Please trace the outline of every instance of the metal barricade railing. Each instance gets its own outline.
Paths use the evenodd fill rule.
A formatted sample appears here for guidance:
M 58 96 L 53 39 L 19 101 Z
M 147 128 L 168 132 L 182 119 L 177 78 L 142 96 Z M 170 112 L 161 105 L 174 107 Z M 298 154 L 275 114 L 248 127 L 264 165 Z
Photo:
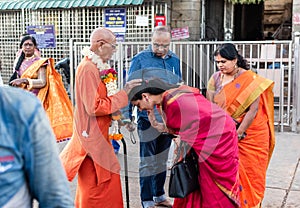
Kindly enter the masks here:
M 236 41 L 231 43 L 236 45 L 239 52 L 242 56 L 248 60 L 251 69 L 261 75 L 275 82 L 274 91 L 275 98 L 274 100 L 275 124 L 279 131 L 283 131 L 285 127 L 291 127 L 293 106 L 293 84 L 292 80 L 294 72 L 294 58 L 292 52 L 292 41 L 258 41 L 248 42 Z M 217 69 L 212 55 L 219 45 L 226 42 L 216 42 L 211 41 L 207 42 L 172 42 L 169 48 L 178 55 L 181 65 L 182 76 L 185 83 L 189 85 L 200 89 L 205 88 L 210 77 Z M 119 72 L 119 86 L 123 86 L 125 77 L 123 75 L 129 69 L 131 59 L 134 55 L 148 47 L 149 42 L 119 42 L 117 51 L 112 58 L 111 66 L 116 68 Z M 70 44 L 71 67 L 76 68 L 82 58 L 81 51 L 85 46 L 89 46 L 89 43 L 81 43 L 70 40 Z M 74 74 L 71 76 L 74 81 Z

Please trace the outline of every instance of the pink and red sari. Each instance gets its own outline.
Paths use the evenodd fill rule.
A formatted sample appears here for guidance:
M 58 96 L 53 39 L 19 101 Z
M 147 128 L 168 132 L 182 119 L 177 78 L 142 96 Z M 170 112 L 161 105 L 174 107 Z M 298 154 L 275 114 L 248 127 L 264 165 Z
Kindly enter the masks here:
M 174 208 L 219 208 L 217 207 L 231 208 L 239 206 L 239 181 L 238 141 L 234 122 L 230 116 L 218 106 L 210 102 L 193 88 L 182 86 L 178 88 L 166 91 L 163 95 L 163 100 L 161 104 L 161 109 L 167 126 L 171 133 L 179 135 L 181 140 L 186 142 L 193 148 L 199 157 L 199 177 L 200 189 L 190 194 L 186 197 L 181 199 L 176 198 L 174 202 Z

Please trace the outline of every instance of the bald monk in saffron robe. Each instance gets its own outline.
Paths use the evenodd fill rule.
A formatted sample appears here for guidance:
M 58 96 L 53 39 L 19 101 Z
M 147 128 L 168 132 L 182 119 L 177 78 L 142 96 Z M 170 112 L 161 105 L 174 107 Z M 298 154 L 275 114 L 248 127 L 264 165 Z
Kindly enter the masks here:
M 75 207 L 82 208 L 91 208 L 95 207 L 108 208 L 123 208 L 123 202 L 120 175 L 120 166 L 109 139 L 109 130 L 112 120 L 112 114 L 128 104 L 128 100 L 127 96 L 132 88 L 140 84 L 139 81 L 133 81 L 126 83 L 123 90 L 118 90 L 108 87 L 101 76 L 110 68 L 107 62 L 116 50 L 116 37 L 110 30 L 103 28 L 96 28 L 92 33 L 90 37 L 90 48 L 77 68 L 75 82 L 75 102 L 74 129 L 72 138 L 68 143 L 60 155 L 69 181 L 72 181 L 78 173 L 78 181 L 75 199 Z

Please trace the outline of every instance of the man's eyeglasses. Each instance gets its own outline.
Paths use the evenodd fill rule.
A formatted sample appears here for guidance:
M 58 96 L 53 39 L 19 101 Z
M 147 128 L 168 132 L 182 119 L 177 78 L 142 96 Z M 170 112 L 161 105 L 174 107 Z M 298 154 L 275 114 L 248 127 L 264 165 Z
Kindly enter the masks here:
M 161 48 L 167 49 L 168 48 L 170 44 L 164 44 L 166 45 L 163 44 L 159 45 L 161 44 L 153 43 L 153 47 L 158 48 L 163 47 Z
M 117 44 L 110 43 L 107 41 L 103 39 L 99 39 L 101 40 L 97 40 L 97 42 L 103 41 L 104 42 L 111 45 L 112 49 L 116 49 L 117 48 Z

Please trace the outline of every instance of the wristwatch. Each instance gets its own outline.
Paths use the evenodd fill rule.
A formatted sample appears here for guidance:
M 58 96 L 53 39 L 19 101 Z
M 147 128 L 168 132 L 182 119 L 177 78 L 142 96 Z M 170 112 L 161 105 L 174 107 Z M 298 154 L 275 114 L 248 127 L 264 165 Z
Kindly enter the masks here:
M 245 138 L 247 134 L 244 132 L 242 134 L 238 134 L 238 140 L 241 140 Z

